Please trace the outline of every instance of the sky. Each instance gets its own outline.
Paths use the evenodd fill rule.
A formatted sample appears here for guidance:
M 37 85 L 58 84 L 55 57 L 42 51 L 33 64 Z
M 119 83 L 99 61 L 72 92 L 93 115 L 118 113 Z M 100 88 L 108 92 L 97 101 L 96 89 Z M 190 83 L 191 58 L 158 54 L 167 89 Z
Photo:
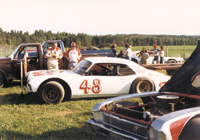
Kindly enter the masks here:
M 72 34 L 83 33 L 90 35 L 106 35 L 110 34 L 114 35 L 119 34 L 155 34 L 174 35 L 200 35 L 200 0 L 0 0 L 0 27 L 5 31 L 9 32 L 13 30 L 25 32 L 29 31 L 29 34 L 33 34 L 37 30 L 49 31 L 50 30 L 54 33 L 61 32 L 74 33 Z

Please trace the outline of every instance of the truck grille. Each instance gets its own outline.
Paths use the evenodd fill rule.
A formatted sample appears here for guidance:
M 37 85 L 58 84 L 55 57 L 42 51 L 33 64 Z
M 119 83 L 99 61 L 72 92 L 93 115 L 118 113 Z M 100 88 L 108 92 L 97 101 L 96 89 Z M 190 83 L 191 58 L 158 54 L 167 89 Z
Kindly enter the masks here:
M 146 125 L 141 125 L 124 119 L 120 119 L 120 118 L 107 113 L 103 112 L 103 122 L 106 127 L 110 127 L 110 129 L 116 129 L 116 131 L 118 131 L 130 134 L 144 139 L 148 139 L 148 126 Z

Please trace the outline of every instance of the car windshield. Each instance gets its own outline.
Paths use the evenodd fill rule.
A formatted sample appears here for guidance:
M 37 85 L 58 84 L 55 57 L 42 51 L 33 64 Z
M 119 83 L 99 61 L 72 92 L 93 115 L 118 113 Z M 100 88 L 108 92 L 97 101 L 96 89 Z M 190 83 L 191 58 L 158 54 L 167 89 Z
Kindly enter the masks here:
M 81 61 L 73 70 L 74 72 L 78 74 L 83 75 L 91 65 L 92 63 L 89 61 L 84 59 L 84 60 Z

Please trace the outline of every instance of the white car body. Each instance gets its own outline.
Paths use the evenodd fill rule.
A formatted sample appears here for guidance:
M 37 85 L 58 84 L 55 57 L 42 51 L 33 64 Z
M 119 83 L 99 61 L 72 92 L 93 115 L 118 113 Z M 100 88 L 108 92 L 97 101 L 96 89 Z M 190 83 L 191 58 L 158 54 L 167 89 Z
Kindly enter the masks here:
M 169 63 L 169 60 L 173 61 L 175 63 L 183 63 L 184 59 L 180 57 L 164 57 L 164 61 L 162 62 L 166 63 Z M 141 51 L 133 51 L 131 58 L 131 60 L 139 64 L 141 64 L 141 57 L 140 57 L 137 55 L 135 55 Z M 147 60 L 147 64 L 152 64 L 153 58 L 154 60 L 153 54 L 151 54 L 149 58 Z
M 71 93 L 64 93 L 67 94 L 71 94 L 71 98 L 78 98 L 97 97 L 116 96 L 128 94 L 130 93 L 130 88 L 133 82 L 136 78 L 142 77 L 146 77 L 152 80 L 155 86 L 155 90 L 159 90 L 170 78 L 170 77 L 164 74 L 150 70 L 147 69 L 131 61 L 125 59 L 108 57 L 88 57 L 90 58 L 86 58 L 80 62 L 77 66 L 74 71 L 72 70 L 63 70 L 52 72 L 54 71 L 48 70 L 32 71 L 27 74 L 28 84 L 27 83 L 28 91 L 31 92 L 38 92 L 42 85 L 48 81 L 58 81 L 56 82 L 62 81 L 67 85 L 68 85 L 71 91 Z M 87 75 L 86 73 L 96 64 L 106 64 L 104 63 L 113 64 L 118 64 L 127 65 L 131 70 L 135 72 L 136 73 L 132 75 L 122 76 L 105 76 Z M 86 62 L 90 62 L 91 64 L 88 68 L 83 74 L 78 74 L 74 72 L 77 68 L 77 72 L 78 71 L 81 65 Z

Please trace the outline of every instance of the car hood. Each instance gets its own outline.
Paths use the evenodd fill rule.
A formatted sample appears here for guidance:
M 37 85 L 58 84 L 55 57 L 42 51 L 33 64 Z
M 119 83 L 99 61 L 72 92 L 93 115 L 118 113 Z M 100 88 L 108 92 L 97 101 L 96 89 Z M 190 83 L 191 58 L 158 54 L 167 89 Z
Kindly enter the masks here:
M 200 88 L 196 88 L 192 86 L 192 82 L 191 80 L 194 75 L 198 72 L 200 71 L 200 39 L 196 48 L 189 58 L 186 61 L 177 71 L 171 78 L 159 91 L 162 92 L 168 91 L 169 92 L 177 92 L 189 94 L 200 95 Z
M 71 76 L 79 75 L 75 73 L 71 70 L 60 70 L 56 71 L 48 70 L 37 70 L 35 71 L 31 71 L 27 73 L 28 78 L 29 82 L 31 79 L 37 78 L 41 79 L 42 78 L 47 79 L 45 78 L 58 77 L 63 77 L 63 75 L 68 76 L 66 77 Z

